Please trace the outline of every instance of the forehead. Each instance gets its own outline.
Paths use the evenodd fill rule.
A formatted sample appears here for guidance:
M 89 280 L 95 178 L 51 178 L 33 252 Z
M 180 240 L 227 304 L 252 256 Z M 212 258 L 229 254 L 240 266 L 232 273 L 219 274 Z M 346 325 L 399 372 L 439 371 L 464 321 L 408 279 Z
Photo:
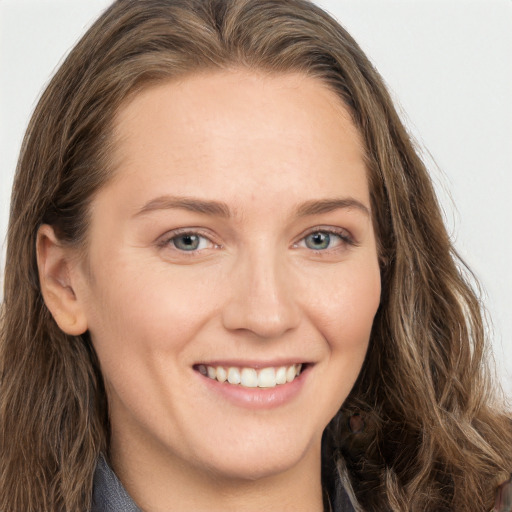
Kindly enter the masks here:
M 238 194 L 241 187 L 256 194 L 261 185 L 277 194 L 284 193 L 288 196 L 304 194 L 304 187 L 313 195 L 317 192 L 325 195 L 325 189 L 335 187 L 340 194 L 347 192 L 365 200 L 369 199 L 362 140 L 347 108 L 336 94 L 320 80 L 299 73 L 273 74 L 243 70 L 230 70 L 195 74 L 149 87 L 135 95 L 119 110 L 114 129 L 116 171 L 114 181 L 130 179 L 138 182 L 139 192 L 152 190 L 153 194 L 166 183 L 181 194 L 206 195 L 221 186 L 225 195 Z

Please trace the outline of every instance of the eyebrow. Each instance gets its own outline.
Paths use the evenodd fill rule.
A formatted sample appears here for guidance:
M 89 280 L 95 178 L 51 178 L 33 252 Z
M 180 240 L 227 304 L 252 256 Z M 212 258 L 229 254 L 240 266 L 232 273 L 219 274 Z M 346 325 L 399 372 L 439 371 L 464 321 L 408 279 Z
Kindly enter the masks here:
M 370 212 L 369 208 L 359 201 L 352 198 L 331 198 L 333 199 L 313 200 L 301 204 L 297 209 L 297 216 L 301 217 L 306 216 L 324 214 L 339 209 L 356 209 L 368 216 L 370 216 Z
M 191 197 L 161 196 L 150 201 L 144 205 L 141 209 L 136 212 L 135 216 L 158 210 L 177 209 L 183 209 L 188 211 L 227 218 L 230 217 L 230 209 L 225 203 L 216 201 L 199 199 Z
M 160 210 L 177 209 L 181 209 L 197 213 L 222 217 L 227 218 L 231 217 L 231 212 L 229 207 L 226 203 L 218 201 L 200 199 L 192 197 L 170 196 L 165 195 L 155 198 L 144 205 L 141 209 L 136 212 L 134 216 L 138 216 L 147 213 Z M 339 209 L 355 209 L 363 213 L 368 216 L 370 216 L 369 208 L 359 201 L 352 198 L 329 198 L 320 200 L 309 200 L 299 205 L 296 209 L 295 216 L 301 217 L 324 214 Z

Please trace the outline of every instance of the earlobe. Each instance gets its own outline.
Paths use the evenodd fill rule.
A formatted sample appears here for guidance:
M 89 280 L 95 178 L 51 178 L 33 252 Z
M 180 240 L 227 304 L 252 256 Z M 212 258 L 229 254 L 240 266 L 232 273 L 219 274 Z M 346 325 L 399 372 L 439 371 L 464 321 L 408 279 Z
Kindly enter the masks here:
M 56 236 L 53 228 L 45 224 L 38 229 L 36 245 L 37 253 L 37 260 L 41 290 L 45 303 L 59 327 L 66 333 L 72 335 L 81 335 L 87 330 L 87 321 L 83 306 L 76 294 L 73 267 L 73 255 L 70 248 L 62 245 Z

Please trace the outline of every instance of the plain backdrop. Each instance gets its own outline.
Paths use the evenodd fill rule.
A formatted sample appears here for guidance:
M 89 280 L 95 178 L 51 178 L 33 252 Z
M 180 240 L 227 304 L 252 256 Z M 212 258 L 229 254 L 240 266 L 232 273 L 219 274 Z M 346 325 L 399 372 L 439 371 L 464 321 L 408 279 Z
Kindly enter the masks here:
M 500 378 L 507 392 L 512 394 L 512 315 L 508 312 L 512 302 L 512 53 L 512 0 L 317 0 L 319 4 L 336 17 L 349 31 L 367 53 L 388 84 L 404 121 L 417 141 L 432 174 L 445 214 L 447 224 L 458 251 L 480 280 L 483 292 L 482 298 L 492 323 L 489 327 Z M 7 227 L 10 189 L 22 137 L 32 110 L 43 88 L 62 59 L 88 26 L 110 2 L 106 0 L 0 0 L 0 208 L 1 268 L 5 260 L 4 240 Z

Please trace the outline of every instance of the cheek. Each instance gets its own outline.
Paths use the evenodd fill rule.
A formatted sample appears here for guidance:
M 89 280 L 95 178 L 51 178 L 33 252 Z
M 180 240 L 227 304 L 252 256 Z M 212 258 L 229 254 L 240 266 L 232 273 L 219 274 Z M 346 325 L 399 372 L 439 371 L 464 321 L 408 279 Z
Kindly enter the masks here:
M 325 271 L 309 282 L 314 284 L 303 288 L 304 298 L 308 297 L 309 308 L 305 308 L 309 315 L 309 320 L 323 339 L 325 353 L 319 371 L 321 379 L 314 403 L 318 416 L 322 418 L 322 428 L 326 425 L 337 412 L 349 394 L 361 370 L 366 354 L 374 318 L 380 303 L 380 274 L 377 263 L 373 264 L 373 259 L 370 265 L 341 264 Z
M 216 311 L 215 294 L 211 294 L 211 283 L 206 279 L 193 278 L 185 272 L 178 275 L 170 271 L 168 266 L 162 269 L 148 262 L 141 264 L 135 262 L 131 264 L 116 264 L 104 269 L 96 278 L 97 285 L 93 286 L 88 311 L 89 329 L 102 364 L 106 364 L 109 360 L 142 361 L 150 358 L 152 354 L 161 354 L 167 352 L 180 352 Z
M 314 318 L 312 319 L 328 343 L 332 352 L 339 348 L 345 351 L 352 350 L 365 352 L 376 312 L 379 306 L 381 289 L 380 282 L 380 274 L 377 262 L 372 260 L 367 264 L 341 265 L 319 279 L 312 280 L 303 296 L 309 297 L 310 313 Z

